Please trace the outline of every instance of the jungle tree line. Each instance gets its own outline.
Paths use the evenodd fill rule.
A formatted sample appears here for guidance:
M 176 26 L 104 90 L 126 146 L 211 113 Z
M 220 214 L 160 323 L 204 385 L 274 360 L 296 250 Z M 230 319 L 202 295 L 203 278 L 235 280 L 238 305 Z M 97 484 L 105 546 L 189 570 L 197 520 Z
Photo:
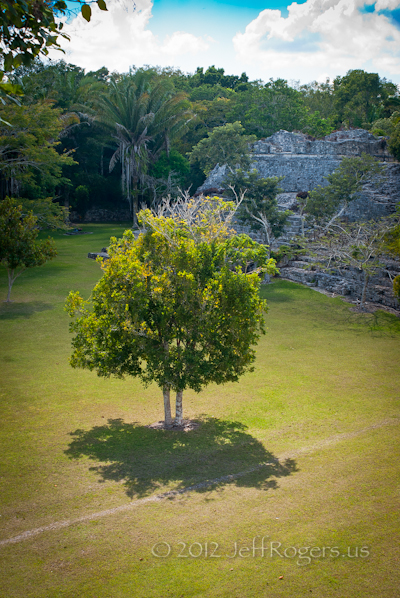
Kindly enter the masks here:
M 362 127 L 389 138 L 389 148 L 395 157 L 400 158 L 400 98 L 397 86 L 373 73 L 355 70 L 330 82 L 291 86 L 286 80 L 250 81 L 245 73 L 240 76 L 225 74 L 224 70 L 212 66 L 205 70 L 199 67 L 193 75 L 166 68 L 132 68 L 129 73 L 111 73 L 105 68 L 89 72 L 63 61 L 44 63 L 36 60 L 27 65 L 21 65 L 10 72 L 8 80 L 20 94 L 16 101 L 8 98 L 0 108 L 0 191 L 2 197 L 10 195 L 36 201 L 51 197 L 62 205 L 70 206 L 82 214 L 92 205 L 111 208 L 128 206 L 134 216 L 141 204 L 154 205 L 164 196 L 191 187 L 193 192 L 204 180 L 206 174 L 221 158 L 216 151 L 210 160 L 202 160 L 202 150 L 213 131 L 230 124 L 233 132 L 239 122 L 244 140 L 265 138 L 280 129 L 301 131 L 318 138 L 342 127 Z

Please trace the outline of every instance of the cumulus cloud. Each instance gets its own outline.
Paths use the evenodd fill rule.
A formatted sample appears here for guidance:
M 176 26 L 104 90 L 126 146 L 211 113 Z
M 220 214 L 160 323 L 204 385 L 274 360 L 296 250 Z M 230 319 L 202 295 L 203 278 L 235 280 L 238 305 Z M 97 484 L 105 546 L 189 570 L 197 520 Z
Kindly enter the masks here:
M 209 48 L 209 39 L 189 33 L 177 31 L 160 41 L 148 27 L 151 16 L 153 4 L 151 0 L 107 0 L 107 12 L 99 10 L 97 5 L 92 5 L 92 18 L 88 24 L 80 14 L 64 25 L 64 30 L 70 37 L 70 42 L 58 39 L 65 52 L 64 56 L 59 52 L 52 50 L 50 57 L 54 59 L 61 58 L 90 70 L 97 70 L 103 66 L 120 72 L 127 71 L 131 65 L 139 66 L 145 64 L 167 66 L 174 62 L 177 57 L 183 53 L 196 56 L 200 54 Z
M 344 74 L 350 69 L 363 68 L 369 71 L 384 72 L 390 75 L 400 75 L 400 31 L 387 13 L 400 7 L 399 0 L 376 0 L 374 12 L 365 11 L 366 0 L 308 0 L 302 4 L 292 3 L 288 8 L 288 17 L 283 17 L 280 10 L 263 10 L 258 17 L 248 24 L 244 33 L 238 32 L 233 39 L 237 59 L 245 66 L 262 69 L 262 78 L 281 77 L 306 81 L 314 79 L 321 80 L 328 75 Z

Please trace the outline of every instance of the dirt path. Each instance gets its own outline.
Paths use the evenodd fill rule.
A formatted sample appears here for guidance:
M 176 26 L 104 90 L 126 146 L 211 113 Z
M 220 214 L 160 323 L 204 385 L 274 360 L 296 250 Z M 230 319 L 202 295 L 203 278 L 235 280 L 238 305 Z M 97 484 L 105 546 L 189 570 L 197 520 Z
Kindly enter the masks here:
M 87 521 L 91 521 L 103 517 L 126 511 L 139 506 L 150 503 L 159 501 L 220 483 L 221 482 L 228 482 L 244 476 L 276 462 L 262 462 L 254 467 L 241 472 L 201 482 L 197 484 L 180 489 L 167 492 L 141 499 L 136 500 L 120 506 L 77 518 L 57 522 L 31 530 L 22 533 L 16 536 L 0 541 L 0 547 L 20 542 L 28 539 L 45 532 L 57 530 Z M 387 419 L 372 425 L 356 431 L 348 433 L 338 434 L 309 446 L 285 453 L 279 456 L 279 461 L 294 457 L 311 453 L 338 443 L 345 440 L 357 437 L 370 431 L 390 425 L 398 425 L 400 422 L 400 418 L 395 419 Z

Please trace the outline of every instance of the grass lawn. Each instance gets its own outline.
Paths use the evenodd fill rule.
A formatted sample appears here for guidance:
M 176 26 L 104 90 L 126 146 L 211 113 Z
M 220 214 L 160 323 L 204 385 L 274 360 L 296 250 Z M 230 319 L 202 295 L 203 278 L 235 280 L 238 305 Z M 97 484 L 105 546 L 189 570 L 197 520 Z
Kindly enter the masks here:
M 24 273 L 15 283 L 12 293 L 13 304 L 0 304 L 1 426 L 0 596 L 6 598 L 159 598 L 163 597 L 296 598 L 311 596 L 321 598 L 397 598 L 400 594 L 399 453 L 400 319 L 382 312 L 361 316 L 350 312 L 349 305 L 296 284 L 278 280 L 261 289 L 270 306 L 266 319 L 268 332 L 259 342 L 255 372 L 244 376 L 239 383 L 210 386 L 199 394 L 184 392 L 184 416 L 200 420 L 203 425 L 191 432 L 166 432 L 145 427 L 163 417 L 162 392 L 155 386 L 144 388 L 135 380 L 99 379 L 95 373 L 72 369 L 67 361 L 71 350 L 68 318 L 62 308 L 69 290 L 78 290 L 86 297 L 100 276 L 99 264 L 86 258 L 88 251 L 100 251 L 112 235 L 122 236 L 123 225 L 85 225 L 90 235 L 71 236 L 55 233 L 59 257 L 44 266 Z M 7 288 L 5 270 L 0 271 L 0 290 L 5 299 Z

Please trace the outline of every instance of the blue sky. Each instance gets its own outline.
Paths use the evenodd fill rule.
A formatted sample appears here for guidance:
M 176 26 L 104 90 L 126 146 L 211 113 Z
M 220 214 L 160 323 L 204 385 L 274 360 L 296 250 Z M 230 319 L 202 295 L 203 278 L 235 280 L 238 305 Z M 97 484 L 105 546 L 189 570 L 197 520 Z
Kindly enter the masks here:
M 90 70 L 106 65 L 110 70 L 125 71 L 131 66 L 154 65 L 175 67 L 187 72 L 194 72 L 197 66 L 207 67 L 212 64 L 225 69 L 227 74 L 239 74 L 244 71 L 253 79 L 283 78 L 304 83 L 345 74 L 348 70 L 362 68 L 400 84 L 400 0 L 378 0 L 366 3 L 362 0 L 300 0 L 290 3 L 273 0 L 229 0 L 223 1 L 195 0 L 107 0 L 108 13 L 94 8 L 91 23 L 86 23 L 79 14 L 64 25 L 72 40 L 63 44 L 66 53 L 65 59 Z M 54 59 L 60 55 L 52 53 Z

